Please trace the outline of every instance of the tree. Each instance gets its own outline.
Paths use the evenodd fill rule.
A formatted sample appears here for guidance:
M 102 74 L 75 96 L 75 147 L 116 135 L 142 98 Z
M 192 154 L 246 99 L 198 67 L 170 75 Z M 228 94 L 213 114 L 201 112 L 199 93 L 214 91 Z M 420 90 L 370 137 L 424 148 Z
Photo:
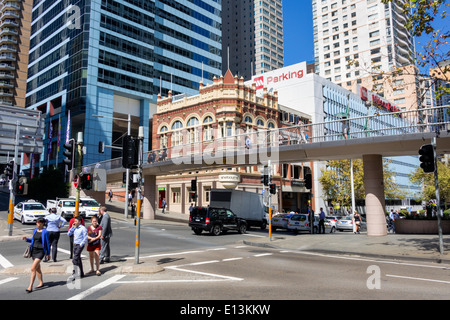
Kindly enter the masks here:
M 436 199 L 434 174 L 428 173 L 424 173 L 420 167 L 410 174 L 410 178 L 413 183 L 422 186 L 422 200 Z M 440 197 L 444 204 L 450 200 L 450 167 L 442 162 L 437 160 L 438 178 Z
M 351 196 L 351 174 L 350 169 L 351 167 L 350 160 L 332 160 L 327 162 L 326 168 L 321 170 L 321 176 L 319 180 L 322 186 L 324 194 L 328 200 L 339 203 L 344 206 L 350 206 L 352 201 Z M 403 193 L 395 182 L 394 175 L 395 173 L 389 169 L 390 160 L 384 159 L 383 164 L 383 168 L 385 191 L 386 198 L 393 199 L 400 199 L 405 197 L 405 194 Z M 355 199 L 365 199 L 363 163 L 361 159 L 355 159 L 353 162 L 353 171 Z

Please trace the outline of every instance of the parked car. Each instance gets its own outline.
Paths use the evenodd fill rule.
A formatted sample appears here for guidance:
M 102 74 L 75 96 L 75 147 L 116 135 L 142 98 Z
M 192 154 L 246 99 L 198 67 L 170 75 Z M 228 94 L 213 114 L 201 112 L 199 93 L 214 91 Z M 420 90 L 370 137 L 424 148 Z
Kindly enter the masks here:
M 325 227 L 330 229 L 330 233 L 334 233 L 336 230 L 336 226 L 337 220 L 341 219 L 343 217 L 339 216 L 326 216 L 325 219 Z
M 14 210 L 13 217 L 18 220 L 23 224 L 36 222 L 38 218 L 44 217 L 49 213 L 46 209 L 43 204 L 34 200 L 30 200 L 21 202 L 14 206 Z
M 295 231 L 293 232 L 304 231 L 311 231 L 311 228 L 308 214 L 294 214 L 289 218 L 288 223 L 288 230 Z M 316 233 L 318 232 L 318 226 L 319 220 L 318 216 L 314 216 L 313 228 L 315 234 Z
M 347 230 L 353 231 L 353 223 L 352 216 L 346 216 L 336 221 L 336 230 L 341 231 L 341 232 Z M 361 217 L 362 221 L 361 228 L 359 229 L 364 230 L 366 229 L 366 222 L 365 218 Z
M 73 218 L 75 210 L 75 199 L 70 198 L 68 199 L 47 200 L 47 210 L 51 209 L 52 208 L 56 208 L 57 210 L 57 214 L 67 220 Z M 86 215 L 85 211 L 80 205 L 79 210 L 79 215 L 83 217 L 87 216 Z
M 229 209 L 212 207 L 194 207 L 190 214 L 189 225 L 191 227 L 195 234 L 200 235 L 203 231 L 207 231 L 211 234 L 217 236 L 229 230 L 236 230 L 240 233 L 247 233 L 247 224 L 246 220 L 238 217 Z
M 281 213 L 276 215 L 272 217 L 271 225 L 272 229 L 272 231 L 276 231 L 278 228 L 283 229 L 288 229 L 288 221 L 291 216 L 296 213 L 290 212 L 292 213 Z

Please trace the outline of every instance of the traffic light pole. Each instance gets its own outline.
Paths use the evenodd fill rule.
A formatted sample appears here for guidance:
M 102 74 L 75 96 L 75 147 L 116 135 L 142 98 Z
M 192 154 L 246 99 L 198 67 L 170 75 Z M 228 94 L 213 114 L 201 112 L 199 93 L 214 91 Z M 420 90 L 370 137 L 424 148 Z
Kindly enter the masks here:
M 20 127 L 20 123 L 18 120 L 16 123 L 15 150 L 14 148 L 14 158 L 13 173 L 12 180 L 10 180 L 10 198 L 9 203 L 8 226 L 8 235 L 11 236 L 13 235 L 13 218 L 14 214 L 15 196 L 15 182 L 18 177 L 17 170 L 18 149 L 19 147 Z
M 144 136 L 143 127 L 139 127 L 139 138 L 138 161 L 138 191 L 137 196 L 136 219 L 136 225 L 135 248 L 135 264 L 139 264 L 140 242 L 140 223 L 141 215 L 142 181 L 142 175 L 143 153 L 143 140 Z
M 440 194 L 438 176 L 437 164 L 436 143 L 436 137 L 432 137 L 432 142 L 434 157 L 435 170 L 434 171 L 435 184 L 436 200 L 438 208 L 437 209 L 438 232 L 439 236 L 439 250 L 441 255 L 445 254 L 444 253 L 443 238 L 442 224 L 441 220 L 442 216 L 442 212 L 440 200 Z
M 79 216 L 79 211 L 80 193 L 81 187 L 82 161 L 83 153 L 82 155 L 83 141 L 83 134 L 82 132 L 78 132 L 78 134 L 76 146 L 77 158 L 76 156 L 77 164 L 77 171 L 79 178 L 80 176 L 79 182 L 76 188 L 76 197 L 75 208 L 74 217 Z

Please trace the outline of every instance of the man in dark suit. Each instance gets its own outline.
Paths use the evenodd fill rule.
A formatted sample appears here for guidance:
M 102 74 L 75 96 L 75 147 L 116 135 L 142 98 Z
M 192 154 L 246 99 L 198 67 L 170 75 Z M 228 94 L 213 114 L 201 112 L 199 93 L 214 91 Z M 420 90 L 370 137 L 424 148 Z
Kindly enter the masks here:
M 110 262 L 110 239 L 112 236 L 111 219 L 108 213 L 107 212 L 107 208 L 103 206 L 99 208 L 99 212 L 102 217 L 100 225 L 102 228 L 101 244 L 100 259 L 100 263 L 102 264 L 106 262 Z

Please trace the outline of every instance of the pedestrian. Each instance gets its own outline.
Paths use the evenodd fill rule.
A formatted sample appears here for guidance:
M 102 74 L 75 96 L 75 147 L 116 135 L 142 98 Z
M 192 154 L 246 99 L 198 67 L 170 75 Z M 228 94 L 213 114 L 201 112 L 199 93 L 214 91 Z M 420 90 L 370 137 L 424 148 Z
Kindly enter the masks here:
M 165 213 L 166 203 L 165 198 L 163 198 L 161 202 L 162 213 L 164 214 Z
M 356 233 L 360 234 L 360 230 L 362 221 L 360 214 L 355 210 L 354 212 L 353 219 L 354 224 L 356 227 L 355 232 L 354 230 L 355 235 Z
M 70 259 L 73 259 L 73 242 L 74 237 L 73 235 L 69 235 L 69 243 L 70 255 Z M 75 221 L 75 217 L 73 217 L 69 222 L 68 230 L 70 230 L 72 227 Z M 84 226 L 85 225 L 84 220 L 85 219 L 82 219 L 82 223 L 80 223 Z
M 109 198 L 109 202 L 112 202 L 113 194 L 112 190 L 110 189 L 109 193 L 108 194 Z
M 106 262 L 110 263 L 110 239 L 113 235 L 111 225 L 111 219 L 108 213 L 107 214 L 107 209 L 105 206 L 101 206 L 103 207 L 100 207 L 99 211 L 102 217 L 100 226 L 102 227 L 102 234 L 100 238 L 101 240 L 100 263 L 101 264 L 105 263 Z
M 58 244 L 60 237 L 60 229 L 68 222 L 64 218 L 56 214 L 57 209 L 52 207 L 50 215 L 45 216 L 45 220 L 47 221 L 47 225 L 46 229 L 49 234 L 49 241 L 51 249 L 52 260 L 57 263 L 57 252 Z M 44 259 L 44 263 L 48 261 L 48 259 Z
M 250 149 L 251 147 L 251 141 L 249 136 L 247 136 L 245 142 L 245 147 L 246 149 Z
M 68 232 L 68 236 L 73 235 L 73 258 L 72 262 L 74 267 L 73 273 L 70 280 L 75 280 L 76 277 L 82 278 L 84 277 L 83 266 L 81 256 L 81 254 L 88 240 L 87 230 L 85 226 L 82 224 L 82 220 L 81 216 L 77 216 L 74 218 L 74 222 L 71 228 Z
M 192 202 L 189 208 L 189 211 L 191 215 L 193 210 L 194 208 L 193 204 L 194 205 Z
M 324 225 L 325 218 L 325 214 L 322 207 L 321 209 L 320 207 L 319 220 L 318 233 L 320 234 L 322 230 L 325 235 L 325 223 Z
M 388 233 L 391 229 L 394 234 L 395 232 L 395 216 L 394 211 L 392 208 L 391 211 L 389 215 L 388 229 Z
M 32 292 L 34 282 L 37 275 L 39 281 L 39 285 L 35 288 L 42 288 L 44 285 L 43 280 L 43 276 L 40 264 L 45 255 L 49 260 L 50 253 L 50 249 L 48 231 L 44 229 L 45 219 L 43 218 L 38 218 L 36 224 L 37 227 L 34 229 L 33 234 L 31 238 L 24 237 L 21 239 L 30 243 L 31 256 L 33 260 L 31 268 L 31 272 L 30 283 L 26 290 L 27 294 Z
M 100 262 L 100 258 L 101 240 L 100 240 L 102 233 L 102 227 L 99 225 L 97 216 L 91 216 L 91 225 L 87 229 L 88 237 L 87 250 L 89 254 L 91 269 L 88 273 L 94 273 L 94 260 L 96 267 L 96 275 L 98 276 L 102 275 L 99 269 Z

